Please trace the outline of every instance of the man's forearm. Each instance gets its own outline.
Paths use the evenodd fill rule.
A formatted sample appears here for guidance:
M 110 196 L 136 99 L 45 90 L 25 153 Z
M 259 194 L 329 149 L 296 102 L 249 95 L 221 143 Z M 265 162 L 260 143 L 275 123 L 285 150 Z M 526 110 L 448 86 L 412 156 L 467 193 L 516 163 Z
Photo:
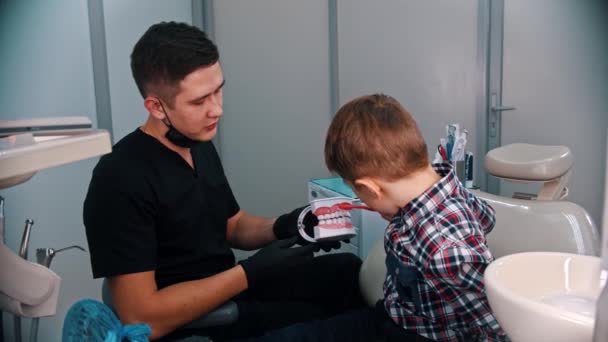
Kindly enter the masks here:
M 247 279 L 242 266 L 238 265 L 228 270 L 207 278 L 175 284 L 157 291 L 146 297 L 114 298 L 114 303 L 123 324 L 146 323 L 152 327 L 151 339 L 159 338 L 171 332 L 177 328 L 194 320 L 210 312 L 247 288 Z M 122 282 L 121 286 L 130 286 Z M 122 293 L 129 293 L 129 290 Z
M 243 212 L 228 230 L 228 240 L 233 247 L 246 250 L 250 250 L 257 249 L 266 245 L 276 239 L 273 230 L 274 218 L 270 219 L 256 216 Z

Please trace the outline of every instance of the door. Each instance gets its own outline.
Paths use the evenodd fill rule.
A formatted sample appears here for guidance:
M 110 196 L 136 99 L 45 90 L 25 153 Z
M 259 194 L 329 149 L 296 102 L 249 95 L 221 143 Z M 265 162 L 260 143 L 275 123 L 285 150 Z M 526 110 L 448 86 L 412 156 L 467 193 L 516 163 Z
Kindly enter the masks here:
M 445 126 L 449 123 L 459 123 L 470 132 L 479 132 L 482 128 L 477 118 L 476 99 L 479 75 L 477 62 L 478 26 L 478 1 L 412 1 L 390 0 L 380 3 L 362 0 L 337 1 L 339 106 L 358 96 L 374 93 L 384 93 L 395 97 L 413 115 L 426 140 L 431 157 L 435 154 L 437 143 L 446 135 Z M 477 153 L 477 139 L 483 135 L 471 134 L 468 138 L 467 149 Z
M 608 7 L 603 0 L 580 1 L 558 0 L 510 0 L 504 2 L 504 29 L 502 75 L 502 106 L 517 108 L 500 113 L 500 144 L 504 145 L 518 142 L 549 145 L 567 145 L 574 154 L 575 164 L 571 179 L 569 200 L 580 205 L 590 213 L 596 223 L 600 222 L 603 194 L 605 145 L 608 120 L 608 41 L 605 37 L 608 26 L 604 20 Z M 536 193 L 540 185 L 515 184 L 501 181 L 499 193 L 509 197 L 516 191 Z M 491 64 L 490 69 L 498 67 Z

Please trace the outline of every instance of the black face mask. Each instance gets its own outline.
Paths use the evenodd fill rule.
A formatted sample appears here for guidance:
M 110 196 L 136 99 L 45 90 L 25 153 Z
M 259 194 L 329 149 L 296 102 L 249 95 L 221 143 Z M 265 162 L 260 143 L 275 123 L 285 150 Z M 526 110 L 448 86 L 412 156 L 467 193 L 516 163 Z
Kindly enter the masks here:
M 196 145 L 200 143 L 201 141 L 194 140 L 186 136 L 180 132 L 175 129 L 171 122 L 167 113 L 164 108 L 162 103 L 159 99 L 159 103 L 167 119 L 168 123 L 163 120 L 162 122 L 170 129 L 166 132 L 165 136 L 169 141 L 178 146 L 186 148 L 191 148 Z

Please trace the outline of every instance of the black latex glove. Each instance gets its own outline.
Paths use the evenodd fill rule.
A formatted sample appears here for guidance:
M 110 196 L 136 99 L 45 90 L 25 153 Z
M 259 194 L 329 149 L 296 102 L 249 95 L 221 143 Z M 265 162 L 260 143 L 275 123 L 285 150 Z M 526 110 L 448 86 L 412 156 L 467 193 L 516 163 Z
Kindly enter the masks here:
M 239 262 L 246 274 L 249 287 L 251 288 L 268 277 L 279 274 L 286 274 L 286 271 L 298 264 L 303 262 L 313 257 L 312 252 L 316 249 L 316 244 L 311 244 L 306 246 L 291 248 L 297 241 L 297 237 L 293 237 L 285 240 L 277 240 L 262 248 L 256 253 L 250 257 Z
M 302 246 L 310 244 L 310 242 L 301 237 L 298 231 L 298 219 L 300 214 L 306 207 L 306 206 L 295 209 L 291 212 L 278 217 L 273 226 L 273 231 L 277 239 L 283 239 L 298 236 L 297 244 Z M 318 218 L 310 211 L 303 217 L 304 230 L 308 236 L 314 237 L 314 227 L 319 224 Z M 340 241 L 327 241 L 323 242 L 318 242 L 315 251 L 322 249 L 326 252 L 328 252 L 333 249 L 339 249 L 341 245 Z

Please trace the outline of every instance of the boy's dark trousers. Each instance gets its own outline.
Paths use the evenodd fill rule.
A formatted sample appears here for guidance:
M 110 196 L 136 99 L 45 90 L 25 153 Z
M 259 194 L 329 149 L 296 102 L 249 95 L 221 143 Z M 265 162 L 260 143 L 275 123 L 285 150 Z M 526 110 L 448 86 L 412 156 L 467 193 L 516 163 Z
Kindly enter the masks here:
M 261 337 L 238 341 L 242 342 L 279 342 L 283 341 L 306 342 L 425 342 L 430 340 L 407 331 L 395 324 L 387 315 L 382 302 L 380 300 L 374 308 L 366 308 L 355 310 L 332 317 L 328 319 L 295 324 L 278 330 L 272 331 Z
M 364 304 L 360 292 L 358 277 L 362 261 L 352 253 L 339 253 L 319 256 L 295 267 L 288 273 L 278 275 L 244 292 L 232 300 L 237 303 L 239 311 L 239 319 L 234 324 L 193 331 L 177 331 L 164 338 L 163 341 L 169 341 L 194 335 L 210 336 L 214 342 L 245 338 L 259 337 L 270 331 L 279 329 L 300 322 L 306 322 L 325 319 L 352 310 L 363 308 Z

